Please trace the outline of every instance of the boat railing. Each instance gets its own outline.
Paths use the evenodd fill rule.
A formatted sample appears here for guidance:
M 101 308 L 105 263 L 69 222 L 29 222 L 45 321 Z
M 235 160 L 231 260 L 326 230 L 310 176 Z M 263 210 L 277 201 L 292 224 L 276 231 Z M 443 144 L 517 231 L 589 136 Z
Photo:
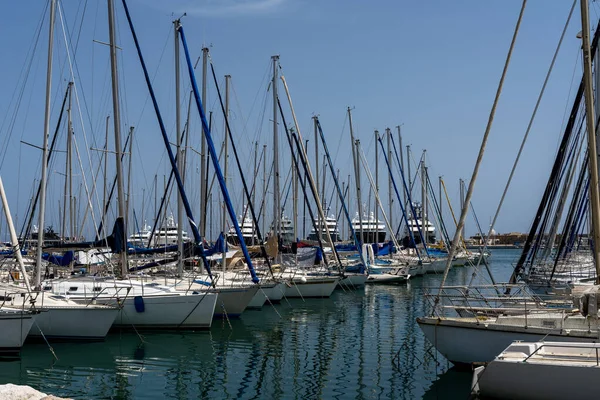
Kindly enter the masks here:
M 575 353 L 567 353 L 557 354 L 555 351 L 550 354 L 554 357 L 552 358 L 560 359 L 564 361 L 574 361 L 573 358 L 584 358 L 588 360 L 590 355 L 595 357 L 596 366 L 600 366 L 600 356 L 599 352 L 600 344 L 596 343 L 581 344 L 571 343 L 563 343 L 554 342 L 550 343 L 543 343 L 540 345 L 536 344 L 536 349 L 524 359 L 521 362 L 525 363 L 543 350 L 554 349 L 574 349 L 578 351 Z M 587 354 L 582 350 L 588 350 Z
M 457 314 L 462 317 L 493 316 L 503 313 L 520 313 L 527 312 L 533 309 L 541 308 L 546 305 L 539 297 L 530 292 L 527 285 L 520 284 L 505 284 L 470 286 L 446 286 L 442 288 L 425 288 L 425 298 L 431 307 L 433 315 L 446 316 L 449 312 L 453 317 Z
M 4 290 L 2 295 L 0 295 L 0 309 L 5 307 L 18 308 L 20 307 L 21 311 L 25 311 L 26 306 L 25 305 L 28 297 L 25 292 L 19 291 L 12 291 Z M 22 304 L 18 305 L 14 305 L 14 299 L 21 296 L 22 300 Z

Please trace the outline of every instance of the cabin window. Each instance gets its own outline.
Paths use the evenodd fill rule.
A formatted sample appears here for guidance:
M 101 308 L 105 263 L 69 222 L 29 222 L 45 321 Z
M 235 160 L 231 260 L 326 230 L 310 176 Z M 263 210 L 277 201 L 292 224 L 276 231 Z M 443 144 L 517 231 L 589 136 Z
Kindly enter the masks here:
M 43 290 L 46 291 L 52 290 L 52 287 L 50 286 L 45 286 L 44 285 Z
M 93 291 L 100 291 L 103 289 L 100 287 L 95 287 L 94 286 Z
M 74 292 L 72 291 L 77 291 L 78 289 L 78 287 L 71 287 L 70 286 L 69 291 Z

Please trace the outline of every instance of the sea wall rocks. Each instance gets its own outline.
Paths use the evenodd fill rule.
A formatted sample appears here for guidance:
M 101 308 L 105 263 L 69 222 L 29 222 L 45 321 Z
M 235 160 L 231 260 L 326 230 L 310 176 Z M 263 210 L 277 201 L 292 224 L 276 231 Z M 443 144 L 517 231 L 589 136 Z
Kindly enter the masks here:
M 0 385 L 0 399 L 7 400 L 70 400 L 46 394 L 36 390 L 29 386 L 9 384 Z

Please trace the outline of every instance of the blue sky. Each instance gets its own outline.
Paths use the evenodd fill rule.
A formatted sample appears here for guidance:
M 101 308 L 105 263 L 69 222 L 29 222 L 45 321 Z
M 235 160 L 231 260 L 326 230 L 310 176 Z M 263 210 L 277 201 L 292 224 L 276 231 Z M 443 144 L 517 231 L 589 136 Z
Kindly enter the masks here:
M 182 21 L 194 60 L 201 55 L 201 47 L 208 44 L 221 85 L 225 74 L 232 74 L 231 122 L 242 157 L 251 171 L 253 141 L 268 145 L 271 158 L 271 102 L 267 88 L 272 54 L 279 54 L 283 72 L 289 84 L 303 136 L 313 141 L 311 117 L 318 113 L 336 166 L 343 176 L 352 173 L 346 107 L 353 107 L 354 128 L 370 161 L 374 163 L 373 131 L 402 124 L 404 144 L 410 144 L 416 158 L 426 148 L 431 179 L 443 174 L 454 206 L 458 207 L 458 178 L 470 178 L 518 14 L 521 2 L 429 1 L 349 1 L 261 0 L 191 1 L 129 0 L 129 6 L 169 133 L 174 138 L 174 82 L 172 20 L 186 12 Z M 4 34 L 0 36 L 0 47 L 5 55 L 0 68 L 0 141 L 3 147 L 0 168 L 14 216 L 21 221 L 31 195 L 33 179 L 39 179 L 39 150 L 19 144 L 21 140 L 37 144 L 42 141 L 47 33 L 47 13 L 25 86 L 23 80 L 47 2 L 39 0 L 6 4 L 0 19 Z M 528 3 L 473 199 L 480 220 L 486 228 L 493 215 L 572 3 L 536 0 Z M 526 231 L 537 207 L 564 124 L 564 118 L 581 75 L 578 33 L 581 22 L 577 5 L 512 187 L 497 225 L 497 232 Z M 104 145 L 105 117 L 111 113 L 108 47 L 92 41 L 108 42 L 106 4 L 98 1 L 61 1 L 61 8 L 73 57 L 80 108 L 73 101 L 74 128 L 88 184 L 97 167 L 99 153 L 85 149 Z M 121 79 L 123 133 L 132 125 L 136 128 L 133 168 L 133 204 L 140 219 L 142 199 L 146 195 L 144 218 L 150 221 L 153 207 L 152 182 L 156 173 L 160 184 L 168 171 L 164 149 L 120 1 L 116 1 Z M 56 25 L 51 126 L 54 130 L 62 96 L 70 77 L 60 18 Z M 62 195 L 64 155 L 59 155 L 50 170 L 47 220 L 55 226 L 59 225 L 58 203 Z M 214 136 L 218 145 L 223 138 L 223 122 L 211 81 L 207 109 L 214 111 Z M 197 157 L 190 153 L 188 192 L 197 211 L 198 186 L 195 182 Z M 192 109 L 190 146 L 199 149 L 199 120 Z M 231 174 L 234 201 L 241 214 L 241 192 L 237 173 Z M 591 3 L 591 26 L 595 27 L 600 8 Z M 381 195 L 387 200 L 387 175 L 382 172 Z M 182 93 L 189 93 L 189 81 L 184 73 Z M 476 233 L 473 221 L 467 220 L 467 234 Z M 15 113 L 16 96 L 22 91 L 19 111 Z M 81 171 L 75 173 L 80 198 Z M 282 181 L 282 186 L 290 164 L 287 156 Z M 185 120 L 188 98 L 181 101 Z M 368 181 L 362 181 L 366 201 Z

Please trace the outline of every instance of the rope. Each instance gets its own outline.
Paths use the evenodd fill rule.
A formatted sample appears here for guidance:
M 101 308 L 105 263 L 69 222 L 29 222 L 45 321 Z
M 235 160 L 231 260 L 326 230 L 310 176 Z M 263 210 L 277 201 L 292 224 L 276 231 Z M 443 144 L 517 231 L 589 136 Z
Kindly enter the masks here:
M 576 4 L 578 0 L 574 0 L 555 51 L 543 84 L 539 94 L 532 114 L 518 152 L 502 195 L 495 214 L 486 237 L 490 237 L 500 212 L 513 177 L 532 126 L 534 121 L 542 98 L 551 74 L 559 51 L 568 27 L 572 15 Z M 481 261 L 481 257 L 476 266 L 479 267 Z
M 497 106 L 503 86 L 518 33 L 524 12 L 527 0 L 523 0 L 520 12 L 507 56 L 501 78 L 497 90 L 493 104 L 478 156 L 466 196 L 464 205 L 461 214 L 458 226 L 449 252 L 445 270 L 440 286 L 440 291 L 444 287 L 460 237 L 460 233 L 464 225 L 468 210 L 468 205 L 471 200 L 480 165 L 485 151 L 485 147 L 490 133 Z M 439 303 L 440 297 L 440 292 L 435 297 L 434 308 Z M 494 283 L 493 277 L 492 282 Z

